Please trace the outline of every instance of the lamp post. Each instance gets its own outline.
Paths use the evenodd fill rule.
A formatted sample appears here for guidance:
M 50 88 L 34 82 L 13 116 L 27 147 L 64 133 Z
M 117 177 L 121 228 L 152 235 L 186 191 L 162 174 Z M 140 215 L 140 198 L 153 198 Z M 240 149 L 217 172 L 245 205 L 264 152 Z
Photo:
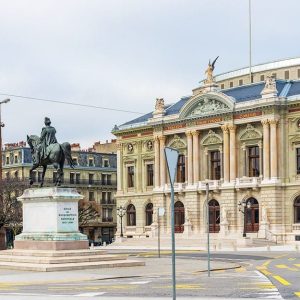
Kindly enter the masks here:
M 119 205 L 121 206 L 117 207 L 117 214 L 120 218 L 121 222 L 121 230 L 120 237 L 123 237 L 123 224 L 122 220 L 125 215 L 126 211 L 126 210 L 123 206 Z
M 244 200 L 239 202 L 238 204 L 239 210 L 244 216 L 244 220 L 243 233 L 243 237 L 246 237 L 246 209 L 252 208 L 251 207 L 251 202 L 244 199 Z
M 1 105 L 9 102 L 11 100 L 9 99 L 5 99 L 1 101 L 0 102 L 0 182 L 2 182 L 2 127 L 4 127 L 5 126 L 1 119 Z

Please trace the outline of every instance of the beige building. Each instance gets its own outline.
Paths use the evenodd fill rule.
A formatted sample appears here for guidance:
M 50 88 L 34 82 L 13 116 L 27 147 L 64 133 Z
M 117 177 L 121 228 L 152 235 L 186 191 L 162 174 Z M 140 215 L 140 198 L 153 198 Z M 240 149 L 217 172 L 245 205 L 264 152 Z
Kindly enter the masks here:
M 116 154 L 107 152 L 103 153 L 96 151 L 99 150 L 99 141 L 97 149 L 93 146 L 90 150 L 82 150 L 79 144 L 72 144 L 72 157 L 75 164 L 74 170 L 65 164 L 63 186 L 74 187 L 85 197 L 80 203 L 81 206 L 87 206 L 87 204 L 91 204 L 98 210 L 100 217 L 90 221 L 82 226 L 81 229 L 88 236 L 91 241 L 111 243 L 114 238 L 116 229 L 116 203 L 115 199 L 116 187 Z M 25 141 L 20 143 L 6 144 L 2 153 L 3 163 L 3 178 L 12 177 L 27 181 L 29 182 L 29 173 L 32 163 L 30 148 L 26 146 Z M 45 186 L 53 185 L 56 179 L 56 170 L 51 166 L 48 167 L 45 177 Z M 42 168 L 33 172 L 33 176 L 34 186 L 38 186 L 41 182 Z M 105 148 L 116 149 L 115 142 L 105 142 Z
M 179 237 L 190 238 L 204 236 L 207 230 L 205 183 L 209 184 L 209 225 L 214 240 L 243 242 L 243 232 L 251 239 L 259 238 L 280 242 L 295 242 L 300 240 L 300 81 L 280 80 L 265 76 L 264 81 L 222 90 L 209 69 L 208 76 L 201 86 L 193 90 L 193 94 L 171 105 L 165 105 L 163 99 L 157 99 L 154 111 L 124 124 L 113 130 L 117 138 L 117 159 L 118 163 L 117 192 L 117 206 L 122 205 L 126 210 L 123 222 L 124 235 L 128 237 L 155 236 L 157 231 L 157 208 L 164 208 L 166 213 L 159 219 L 163 234 L 170 234 L 170 186 L 167 176 L 164 147 L 176 148 L 179 152 L 177 175 L 175 186 L 175 230 Z M 272 73 L 279 69 L 267 69 L 264 74 Z M 118 222 L 118 236 L 120 233 L 120 222 Z

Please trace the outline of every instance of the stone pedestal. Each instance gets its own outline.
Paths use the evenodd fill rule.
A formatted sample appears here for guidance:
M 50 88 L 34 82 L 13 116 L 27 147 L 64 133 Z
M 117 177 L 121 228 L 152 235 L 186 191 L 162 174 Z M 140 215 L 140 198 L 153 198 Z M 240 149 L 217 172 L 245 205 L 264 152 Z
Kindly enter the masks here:
M 226 236 L 228 235 L 229 231 L 228 225 L 229 225 L 227 221 L 223 221 L 225 222 L 221 222 L 220 225 L 220 235 L 225 237 Z
M 50 188 L 34 188 L 25 190 L 22 196 L 17 199 L 23 203 L 23 232 L 16 236 L 15 245 L 15 249 L 42 250 L 62 250 L 89 249 L 88 240 L 86 235 L 80 233 L 78 229 L 78 201 L 84 198 L 74 188 L 64 188 L 52 187 Z
M 267 238 L 267 232 L 269 229 L 269 223 L 267 222 L 262 221 L 259 226 L 258 237 L 261 238 Z
M 188 237 L 192 235 L 192 225 L 190 221 L 188 220 L 182 225 L 184 226 L 184 230 L 183 235 L 186 237 Z

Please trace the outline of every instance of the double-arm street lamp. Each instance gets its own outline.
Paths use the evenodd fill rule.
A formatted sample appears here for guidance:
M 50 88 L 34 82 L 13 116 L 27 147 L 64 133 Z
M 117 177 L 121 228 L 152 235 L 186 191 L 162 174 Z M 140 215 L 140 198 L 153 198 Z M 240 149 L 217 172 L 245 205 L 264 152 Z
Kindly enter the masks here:
M 126 213 L 126 209 L 123 206 L 119 205 L 121 206 L 117 207 L 117 214 L 120 218 L 121 222 L 121 230 L 120 237 L 123 237 L 123 222 L 122 220 Z
M 238 204 L 239 210 L 242 214 L 243 212 L 244 218 L 243 235 L 243 237 L 246 237 L 246 210 L 250 208 L 251 208 L 251 202 L 244 199 L 244 200 L 239 202 Z
M 2 127 L 4 127 L 5 126 L 1 119 L 1 105 L 4 104 L 8 103 L 11 100 L 9 99 L 5 99 L 1 101 L 0 102 L 0 183 L 2 180 Z

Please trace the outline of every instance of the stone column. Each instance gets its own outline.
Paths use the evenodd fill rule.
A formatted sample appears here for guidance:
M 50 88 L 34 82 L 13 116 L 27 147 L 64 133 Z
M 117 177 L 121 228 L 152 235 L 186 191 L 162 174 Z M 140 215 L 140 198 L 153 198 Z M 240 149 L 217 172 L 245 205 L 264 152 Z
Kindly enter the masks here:
M 270 159 L 270 146 L 269 141 L 270 137 L 269 128 L 269 123 L 267 119 L 263 120 L 262 119 L 263 131 L 263 175 L 264 179 L 269 179 L 270 175 L 270 165 L 269 167 Z
M 247 177 L 247 173 L 248 175 L 247 170 L 247 149 L 245 144 L 244 143 L 242 147 L 243 153 L 243 176 L 246 177 Z
M 121 191 L 122 189 L 122 157 L 122 145 L 119 141 L 117 144 L 117 191 Z
M 154 173 L 155 171 L 154 178 L 154 182 L 155 188 L 158 188 L 160 185 L 160 147 L 159 138 L 156 136 L 155 135 L 154 142 Z
M 165 143 L 165 136 L 161 136 L 159 137 L 160 143 L 160 184 L 163 188 L 165 186 L 166 178 L 166 164 L 164 151 Z
M 260 141 L 258 145 L 259 147 L 259 174 L 260 172 L 259 176 L 262 177 L 263 163 L 263 155 L 262 142 Z
M 193 183 L 193 144 L 192 135 L 191 131 L 187 131 L 186 133 L 187 139 L 187 158 L 188 177 L 188 181 L 187 179 L 188 185 L 192 185 Z
M 230 124 L 232 125 L 229 125 L 230 139 L 230 181 L 235 181 L 236 179 L 236 127 L 234 124 Z
M 204 179 L 210 179 L 210 175 L 209 164 L 209 153 L 207 149 L 205 151 L 205 164 L 206 168 L 205 177 Z
M 199 179 L 199 131 L 194 131 L 192 132 L 193 138 L 193 174 L 194 184 L 198 183 Z
M 220 151 L 219 149 L 220 153 L 220 174 L 221 172 L 220 176 L 220 179 L 223 180 L 224 178 L 224 174 L 223 159 L 223 147 L 220 147 Z
M 221 127 L 223 131 L 223 158 L 224 168 L 223 166 L 224 174 L 224 182 L 229 182 L 229 132 L 227 124 L 221 126 Z
M 277 166 L 278 166 L 277 159 L 278 161 L 277 152 L 278 154 L 277 147 L 277 128 L 278 120 L 274 119 L 269 121 L 270 123 L 270 149 L 271 171 L 271 178 L 278 178 L 278 173 Z

